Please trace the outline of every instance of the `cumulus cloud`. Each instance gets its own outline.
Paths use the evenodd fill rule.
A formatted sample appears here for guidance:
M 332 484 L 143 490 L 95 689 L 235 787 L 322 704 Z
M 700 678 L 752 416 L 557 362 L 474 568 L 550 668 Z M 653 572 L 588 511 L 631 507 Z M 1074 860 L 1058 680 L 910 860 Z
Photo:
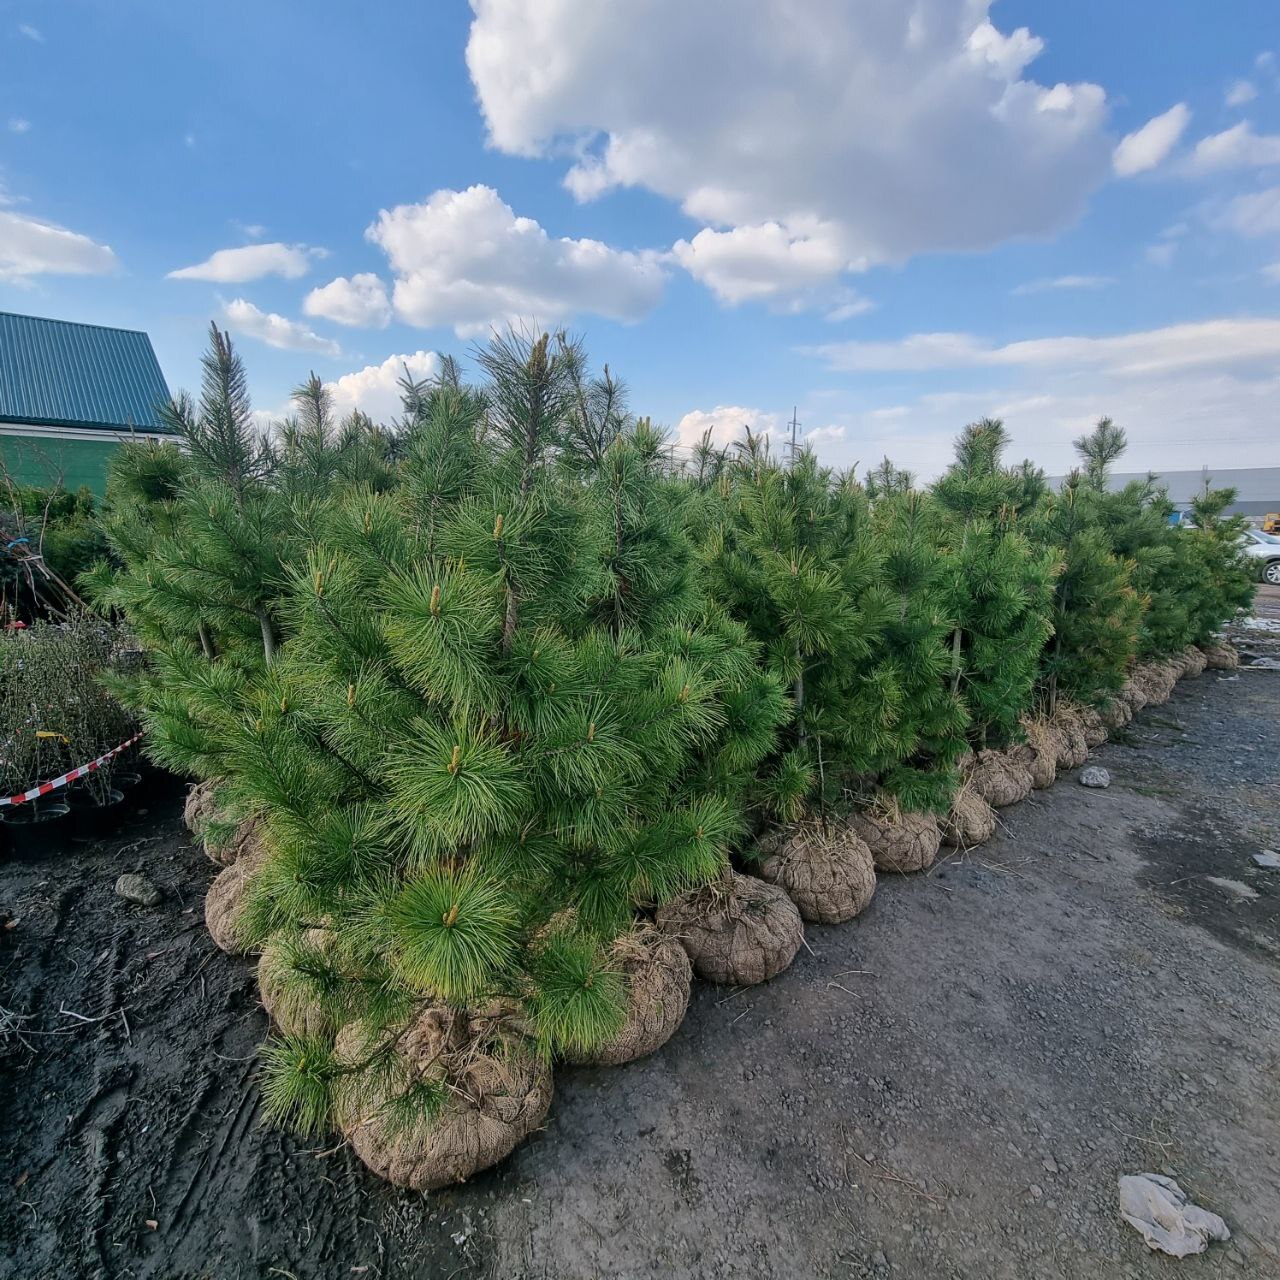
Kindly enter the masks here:
M 781 415 L 754 408 L 720 405 L 710 410 L 693 410 L 685 414 L 676 425 L 675 432 L 676 443 L 681 446 L 690 447 L 697 444 L 709 430 L 712 444 L 720 448 L 745 439 L 747 432 L 773 438 L 781 428 Z
M 15 135 L 21 135 L 30 131 L 31 125 L 30 121 L 24 117 L 11 117 L 8 122 L 8 130 Z
M 844 256 L 833 228 L 816 228 L 810 235 L 793 235 L 776 222 L 716 231 L 705 227 L 689 241 L 681 240 L 672 249 L 679 264 L 727 303 L 792 296 L 820 285 L 853 266 Z
M 1114 277 L 1095 275 L 1063 275 L 1063 276 L 1033 280 L 1015 287 L 1011 292 L 1019 296 L 1031 295 L 1058 290 L 1094 290 L 1104 288 L 1115 283 Z
M 1263 135 L 1256 133 L 1250 121 L 1242 121 L 1236 125 L 1217 134 L 1205 137 L 1198 142 L 1188 160 L 1188 168 L 1192 173 L 1201 174 L 1232 169 L 1259 168 L 1280 164 L 1280 135 Z
M 312 258 L 325 256 L 325 252 L 301 244 L 290 245 L 274 242 L 218 250 L 203 262 L 168 272 L 168 278 L 204 281 L 219 283 L 245 283 L 272 275 L 294 280 L 309 272 Z
M 1153 118 L 1140 128 L 1124 137 L 1116 148 L 1113 157 L 1113 169 L 1118 176 L 1129 177 L 1156 168 L 1165 160 L 1181 138 L 1190 120 L 1191 112 L 1184 103 L 1178 103 L 1167 111 Z
M 29 24 L 19 24 L 18 29 L 19 33 L 31 41 L 38 43 L 44 43 L 44 36 L 38 29 Z
M 381 328 L 390 324 L 391 308 L 384 284 L 374 273 L 361 273 L 350 277 L 338 277 L 324 286 L 313 289 L 303 301 L 304 314 L 325 318 L 350 327 Z
M 615 249 L 593 239 L 552 238 L 535 220 L 517 216 L 492 188 L 478 184 L 463 191 L 439 190 L 424 202 L 383 210 L 365 235 L 386 252 L 395 277 L 392 300 L 397 318 L 422 327 L 449 325 L 462 337 L 481 335 L 493 326 L 530 320 L 554 324 L 575 314 L 590 313 L 621 321 L 637 321 L 658 304 L 665 286 L 664 256 L 652 251 L 633 252 Z
M 1105 94 L 1092 83 L 1043 85 L 1022 76 L 1043 45 L 1026 28 L 1003 34 L 988 20 L 988 0 L 871 0 L 855 5 L 843 0 L 757 0 L 745 22 L 739 0 L 652 0 L 642 5 L 587 6 L 519 0 L 471 0 L 475 14 L 466 55 L 493 145 L 513 155 L 576 157 L 565 184 L 581 200 L 623 185 L 646 188 L 678 202 L 704 228 L 676 246 L 676 258 L 724 300 L 773 299 L 860 266 L 899 261 L 925 251 L 986 249 L 1014 236 L 1046 234 L 1074 221 L 1110 166 Z
M 335 411 L 342 416 L 357 408 L 378 422 L 388 422 L 401 412 L 401 395 L 398 382 L 407 372 L 415 380 L 429 379 L 439 372 L 440 360 L 436 352 L 419 350 L 413 353 L 392 355 L 380 364 L 370 365 L 342 376 L 327 385 L 332 394 Z
M 105 275 L 119 267 L 118 259 L 110 247 L 98 243 L 87 236 L 46 221 L 0 208 L 0 281 L 21 282 L 40 275 Z
M 1262 273 L 1264 278 L 1268 283 L 1275 284 L 1280 284 L 1280 262 L 1277 262 L 1264 267 Z
M 807 352 L 822 359 L 831 370 L 855 372 L 916 372 L 1004 367 L 1093 369 L 1119 375 L 1152 375 L 1205 365 L 1223 366 L 1280 360 L 1280 318 L 1227 318 L 1105 337 L 1064 336 L 994 344 L 964 332 L 920 333 L 889 342 L 851 341 L 806 348 Z
M 228 326 L 240 333 L 278 349 L 316 353 L 331 356 L 341 355 L 341 350 L 337 343 L 323 337 L 297 322 L 275 313 L 265 312 L 246 299 L 237 298 L 223 306 L 223 317 Z

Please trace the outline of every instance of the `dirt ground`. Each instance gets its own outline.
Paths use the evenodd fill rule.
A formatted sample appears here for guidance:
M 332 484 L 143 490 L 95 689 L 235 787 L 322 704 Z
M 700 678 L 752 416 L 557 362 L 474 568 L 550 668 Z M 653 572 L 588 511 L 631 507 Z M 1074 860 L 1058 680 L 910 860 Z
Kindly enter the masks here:
M 344 1148 L 310 1149 L 260 1125 L 254 1052 L 266 1029 L 249 964 L 217 953 L 202 928 L 202 895 L 214 869 L 180 832 L 178 787 L 153 788 L 120 837 L 43 862 L 0 865 L 0 1106 L 0 1277 L 400 1277 L 583 1280 L 649 1277 L 897 1277 L 903 1280 L 1042 1280 L 1049 1277 L 1280 1277 L 1280 872 L 1256 869 L 1250 855 L 1280 845 L 1280 671 L 1245 670 L 1182 682 L 1167 706 L 1149 711 L 1095 756 L 1113 776 L 1109 790 L 1086 790 L 1071 777 L 1003 815 L 1003 832 L 986 847 L 912 879 L 883 879 L 869 911 L 849 926 L 808 929 L 808 947 L 789 971 L 768 985 L 738 992 L 699 985 L 682 1030 L 654 1057 L 624 1069 L 561 1071 L 548 1127 L 500 1167 L 455 1190 L 423 1198 L 378 1184 Z M 1164 1170 L 1230 1223 L 1233 1241 L 1182 1263 L 1152 1255 L 1115 1211 L 1118 1174 Z M 116 875 L 136 868 L 165 890 L 158 908 L 131 907 L 112 894 Z M 1280 592 L 1259 603 L 1277 629 L 1244 636 L 1247 653 L 1280 655 Z

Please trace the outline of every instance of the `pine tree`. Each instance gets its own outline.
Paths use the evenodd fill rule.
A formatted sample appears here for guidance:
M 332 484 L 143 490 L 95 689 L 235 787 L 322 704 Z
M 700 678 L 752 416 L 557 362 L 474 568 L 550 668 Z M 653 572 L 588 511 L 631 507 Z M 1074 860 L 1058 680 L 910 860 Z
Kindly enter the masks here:
M 1001 421 L 986 419 L 967 427 L 957 441 L 955 463 L 933 487 L 933 497 L 941 507 L 940 548 L 947 562 L 947 607 L 954 624 L 951 640 L 951 689 L 963 699 L 971 718 L 970 735 L 975 745 L 1004 745 L 1017 734 L 1019 718 L 1029 705 L 1043 647 L 1051 631 L 1052 586 L 1058 569 L 1054 548 L 1034 545 L 1019 523 L 1016 504 L 1022 490 L 1020 477 L 1002 468 L 1001 456 L 1009 438 Z
M 1088 702 L 1120 688 L 1135 653 L 1143 608 L 1140 596 L 1131 584 L 1131 567 L 1111 553 L 1109 539 L 1099 517 L 1093 476 L 1086 482 L 1079 472 L 1072 472 L 1057 493 L 1046 496 L 1030 517 L 1035 535 L 1057 549 L 1062 567 L 1053 587 L 1053 635 L 1044 650 L 1041 664 L 1046 710 L 1053 715 L 1060 695 Z
M 623 990 L 608 949 L 637 910 L 720 875 L 742 824 L 743 791 L 772 742 L 786 703 L 743 629 L 712 609 L 698 591 L 671 484 L 661 473 L 651 433 L 624 418 L 595 461 L 579 453 L 578 349 L 565 338 L 506 333 L 477 355 L 487 381 L 479 392 L 448 376 L 406 395 L 405 461 L 390 489 L 341 488 L 313 504 L 300 530 L 278 487 L 290 463 L 257 474 L 283 524 L 275 590 L 268 603 L 276 644 L 268 664 L 219 643 L 212 660 L 178 631 L 155 636 L 155 671 L 139 690 L 156 755 L 175 766 L 223 780 L 222 797 L 239 812 L 261 814 L 268 856 L 257 870 L 241 929 L 246 942 L 271 942 L 279 980 L 325 1013 L 321 1026 L 361 1022 L 373 1047 L 426 1005 L 472 1011 L 499 999 L 523 1010 L 545 1052 L 589 1050 L 619 1029 Z M 342 1094 L 386 1068 L 385 1053 L 341 1061 L 331 1035 L 287 1037 L 270 1050 L 266 1092 L 272 1113 L 311 1128 L 328 1123 Z M 404 1085 L 396 1105 L 428 1122 L 439 1092 Z M 316 468 L 329 466 L 336 444 L 314 440 Z M 140 572 L 121 541 L 126 576 Z

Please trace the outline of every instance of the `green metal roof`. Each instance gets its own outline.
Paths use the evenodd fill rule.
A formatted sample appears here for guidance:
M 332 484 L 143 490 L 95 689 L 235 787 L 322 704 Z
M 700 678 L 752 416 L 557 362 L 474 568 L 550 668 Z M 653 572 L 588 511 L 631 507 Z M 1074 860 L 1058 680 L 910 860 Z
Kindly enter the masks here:
M 165 430 L 157 415 L 157 407 L 169 399 L 169 392 L 147 333 L 0 312 L 0 423 L 107 429 Z

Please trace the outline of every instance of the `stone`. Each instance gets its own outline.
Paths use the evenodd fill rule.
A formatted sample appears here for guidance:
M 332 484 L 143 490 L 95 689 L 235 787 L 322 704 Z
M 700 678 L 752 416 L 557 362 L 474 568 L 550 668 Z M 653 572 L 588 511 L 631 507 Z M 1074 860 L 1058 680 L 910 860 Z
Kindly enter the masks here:
M 1111 780 L 1108 770 L 1100 766 L 1091 766 L 1082 770 L 1078 778 L 1080 785 L 1091 788 L 1106 788 L 1110 786 Z
M 1149 1248 L 1178 1257 L 1184 1257 L 1204 1252 L 1211 1241 L 1228 1241 L 1232 1235 L 1221 1217 L 1190 1202 L 1186 1194 L 1172 1178 L 1150 1173 L 1121 1176 L 1118 1181 L 1121 1217 L 1141 1233 Z
M 156 906 L 162 899 L 162 894 L 158 888 L 144 876 L 134 873 L 127 873 L 120 876 L 115 883 L 115 894 L 125 900 L 146 907 Z
M 1259 853 L 1252 855 L 1254 863 L 1260 867 L 1267 869 L 1280 870 L 1280 856 L 1274 851 L 1267 849 Z

